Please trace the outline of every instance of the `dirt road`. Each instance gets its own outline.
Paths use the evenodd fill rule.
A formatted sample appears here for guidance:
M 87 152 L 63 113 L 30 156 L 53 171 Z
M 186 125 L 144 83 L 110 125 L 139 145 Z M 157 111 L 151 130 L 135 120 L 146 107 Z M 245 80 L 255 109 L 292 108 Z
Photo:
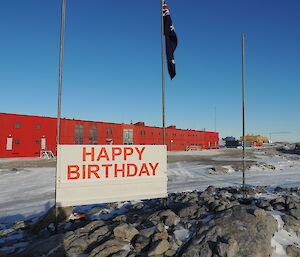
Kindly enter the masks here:
M 191 152 L 169 152 L 167 160 L 169 164 L 170 163 L 182 161 L 192 162 L 196 161 L 200 163 L 198 164 L 219 166 L 226 165 L 241 165 L 242 151 L 241 149 L 234 149 L 222 148 L 224 149 L 210 150 L 206 150 Z M 56 159 L 42 159 L 37 157 L 35 158 L 31 157 L 29 158 L 18 158 L 0 159 L 0 169 L 13 169 L 33 167 L 56 167 Z M 256 162 L 256 152 L 263 151 L 267 154 L 273 154 L 277 151 L 272 148 L 250 148 L 246 150 L 247 165 Z

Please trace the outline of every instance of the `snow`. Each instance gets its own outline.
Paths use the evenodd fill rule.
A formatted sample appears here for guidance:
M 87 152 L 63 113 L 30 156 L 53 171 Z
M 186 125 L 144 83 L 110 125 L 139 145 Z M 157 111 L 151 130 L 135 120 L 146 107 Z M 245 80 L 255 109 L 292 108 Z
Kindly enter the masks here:
M 41 212 L 47 211 L 54 203 L 54 199 L 55 195 L 54 191 L 55 183 L 55 168 L 27 168 L 14 171 L 0 170 L 0 222 L 11 222 L 17 220 L 22 220 L 39 216 Z
M 228 174 L 214 175 L 207 174 L 207 169 L 213 166 L 209 165 L 199 165 L 199 162 L 176 162 L 168 164 L 168 192 L 177 192 L 191 190 L 204 190 L 207 186 L 212 185 L 219 187 L 232 186 L 240 186 L 242 183 L 242 172 L 234 172 L 230 169 Z M 295 158 L 295 160 L 289 160 L 282 157 L 274 157 L 260 156 L 259 161 L 276 166 L 275 170 L 254 166 L 248 171 L 245 172 L 246 184 L 250 186 L 265 185 L 274 187 L 278 186 L 286 188 L 292 187 L 300 185 L 300 158 Z M 225 167 L 229 166 L 222 166 Z
M 189 237 L 190 233 L 191 232 L 187 229 L 183 228 L 176 230 L 174 232 L 175 237 L 181 241 L 183 242 Z
M 278 226 L 278 232 L 276 232 L 271 242 L 271 246 L 275 248 L 275 250 L 271 256 L 272 257 L 287 257 L 286 251 L 286 247 L 289 245 L 294 245 L 299 247 L 300 245 L 300 238 L 296 236 L 297 235 L 293 232 L 289 232 L 283 229 L 283 227 L 284 223 L 281 217 L 284 213 L 277 211 L 270 211 L 269 213 L 277 220 Z
M 54 166 L 46 168 L 26 168 L 13 171 L 4 169 L 0 170 L 0 224 L 12 223 L 17 220 L 33 219 L 45 212 L 54 204 L 55 170 Z M 168 163 L 168 192 L 177 192 L 193 190 L 204 190 L 207 186 L 212 185 L 219 187 L 228 186 L 240 186 L 242 182 L 242 172 L 235 172 L 229 165 L 223 166 L 229 169 L 229 173 L 220 175 L 212 175 L 207 173 L 207 168 L 213 167 L 210 165 L 200 165 L 199 161 L 191 162 L 179 161 L 181 162 Z M 263 162 L 274 165 L 277 169 L 273 170 L 254 166 L 250 171 L 246 171 L 246 183 L 251 186 L 262 185 L 288 187 L 299 186 L 300 182 L 300 160 L 299 156 L 285 155 L 288 157 L 280 156 L 269 157 L 263 155 L 259 151 L 259 162 Z M 224 149 L 213 149 L 213 150 L 169 152 L 168 155 L 201 155 L 205 156 L 218 155 L 224 151 Z M 105 218 L 105 209 L 94 215 Z M 118 214 L 124 213 L 125 209 L 120 206 Z M 12 161 L 11 159 L 0 159 L 0 162 L 5 162 Z M 86 207 L 82 206 L 78 209 L 84 212 L 84 208 L 91 208 L 91 206 Z M 214 159 L 228 160 L 233 158 L 217 158 Z M 108 208 L 107 213 L 111 213 Z M 240 159 L 234 158 L 235 161 Z M 17 159 L 22 161 L 22 158 Z
M 223 153 L 224 150 L 220 149 L 210 149 L 208 150 L 204 149 L 206 150 L 192 151 L 174 151 L 168 152 L 168 156 L 180 156 L 185 155 L 202 156 L 206 156 L 217 155 Z

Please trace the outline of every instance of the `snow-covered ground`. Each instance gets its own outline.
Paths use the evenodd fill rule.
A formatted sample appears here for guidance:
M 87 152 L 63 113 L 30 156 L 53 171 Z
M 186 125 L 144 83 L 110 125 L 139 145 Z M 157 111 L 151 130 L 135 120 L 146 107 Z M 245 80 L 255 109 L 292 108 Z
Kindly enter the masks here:
M 53 205 L 54 201 L 55 173 L 55 168 L 26 168 L 24 169 L 19 169 L 16 171 L 0 170 L 0 222 L 11 222 L 15 220 L 22 220 L 31 218 L 31 215 L 39 216 L 41 212 L 45 212 Z
M 277 220 L 278 226 L 278 230 L 275 234 L 271 242 L 272 247 L 276 248 L 275 249 L 274 253 L 270 256 L 273 257 L 283 257 L 287 256 L 285 248 L 289 245 L 295 245 L 300 246 L 300 238 L 296 236 L 296 234 L 295 233 L 286 231 L 283 227 L 284 223 L 281 217 L 284 213 L 277 211 L 270 211 L 269 213 Z
M 50 208 L 54 202 L 55 174 L 55 168 L 19 168 L 15 171 L 0 169 L 0 222 L 12 222 L 16 220 L 28 219 L 32 216 L 38 216 Z M 242 182 L 242 173 L 234 171 L 229 165 L 223 166 L 229 168 L 229 173 L 220 175 L 212 175 L 207 172 L 207 168 L 212 167 L 211 165 L 200 165 L 198 161 L 192 162 L 180 162 L 168 163 L 168 192 L 176 192 L 194 190 L 204 190 L 207 186 L 212 185 L 217 187 L 230 186 L 239 186 Z M 246 185 L 261 185 L 288 187 L 300 186 L 300 156 L 296 155 L 277 156 L 271 157 L 263 155 L 261 152 L 257 152 L 258 162 L 263 162 L 276 166 L 275 170 L 255 166 L 246 171 Z M 217 155 L 223 150 L 206 150 L 208 151 L 190 152 L 170 152 L 169 155 L 204 155 L 206 156 Z M 235 161 L 239 159 L 235 158 L 215 157 L 215 160 L 219 160 Z M 1 160 L 6 162 L 9 160 Z
M 218 187 L 231 186 L 233 185 L 238 186 L 242 183 L 242 172 L 234 172 L 230 171 L 228 174 L 216 175 L 208 174 L 206 169 L 213 166 L 209 165 L 199 165 L 199 162 L 176 162 L 168 164 L 168 192 L 175 192 L 198 189 L 199 190 L 204 190 L 209 185 L 213 185 Z M 292 187 L 300 185 L 300 157 L 295 158 L 295 160 L 289 160 L 282 157 L 272 157 L 260 156 L 258 161 L 267 163 L 276 167 L 275 170 L 255 166 L 250 168 L 250 170 L 246 171 L 246 184 L 252 186 L 263 185 L 285 187 Z M 224 160 L 237 161 L 237 158 L 227 158 L 229 159 L 223 158 L 214 158 L 217 160 Z M 227 166 L 222 166 L 226 168 Z

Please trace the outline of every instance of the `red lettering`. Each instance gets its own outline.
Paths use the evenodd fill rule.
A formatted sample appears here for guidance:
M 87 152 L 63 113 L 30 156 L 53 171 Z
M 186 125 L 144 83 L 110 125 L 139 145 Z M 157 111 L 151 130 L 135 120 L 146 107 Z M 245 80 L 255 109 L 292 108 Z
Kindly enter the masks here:
M 142 147 L 141 151 L 138 147 L 135 147 L 136 150 L 139 156 L 139 160 L 142 160 L 142 155 L 145 149 L 145 147 Z
M 82 171 L 83 179 L 87 178 L 86 177 L 86 165 L 83 165 L 83 173 Z
M 112 164 L 102 164 L 102 167 L 105 167 L 105 177 L 107 178 L 109 177 L 108 173 L 109 175 L 108 171 L 109 173 L 109 167 L 112 167 Z
M 112 160 L 115 160 L 115 156 L 121 155 L 122 151 L 123 150 L 119 147 L 112 147 Z
M 152 169 L 152 175 L 155 176 L 156 174 L 156 170 L 159 164 L 160 163 L 156 163 L 153 167 L 153 165 L 154 164 L 150 163 L 149 164 Z
M 68 180 L 74 179 L 78 179 L 80 177 L 80 173 L 78 172 L 79 170 L 79 166 L 77 165 L 68 165 Z M 75 176 L 71 176 L 73 175 L 75 174 Z
M 91 178 L 91 174 L 94 174 L 96 178 L 100 179 L 100 177 L 98 173 L 96 172 L 98 172 L 100 168 L 99 165 L 88 165 L 88 176 L 89 180 Z
M 133 154 L 133 148 L 129 147 L 124 147 L 124 160 L 127 160 L 127 156 L 129 156 Z
M 87 152 L 86 149 L 86 147 L 83 147 L 83 159 L 82 157 L 83 161 L 86 161 L 86 157 L 89 155 L 91 155 L 91 161 L 94 161 L 94 147 L 91 147 L 91 152 Z
M 105 158 L 108 162 L 109 160 L 109 156 L 108 155 L 105 147 L 102 147 L 97 158 L 97 162 L 98 161 L 102 158 Z
M 143 163 L 140 171 L 139 176 L 141 176 L 143 174 L 147 174 L 147 176 L 150 176 L 150 174 L 147 167 L 146 163 Z
M 114 177 L 118 177 L 118 173 L 117 175 L 118 172 L 122 172 L 122 177 L 125 177 L 125 164 L 122 164 L 122 168 L 119 168 L 118 170 L 118 164 L 115 164 L 114 167 Z
M 137 172 L 137 165 L 135 164 L 127 164 L 127 177 L 131 177 L 136 176 Z M 130 167 L 134 168 L 133 169 L 133 173 L 130 172 Z

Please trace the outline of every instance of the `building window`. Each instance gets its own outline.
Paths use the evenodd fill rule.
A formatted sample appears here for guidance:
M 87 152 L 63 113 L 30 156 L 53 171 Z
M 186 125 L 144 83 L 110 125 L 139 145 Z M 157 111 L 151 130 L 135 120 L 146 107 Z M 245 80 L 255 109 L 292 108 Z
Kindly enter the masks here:
M 21 126 L 21 124 L 17 123 L 16 125 L 15 123 L 15 128 L 20 128 Z
M 40 140 L 36 140 L 35 143 L 35 144 L 39 145 L 40 144 Z
M 40 125 L 37 124 L 35 127 L 36 129 L 40 129 Z
M 82 125 L 75 125 L 74 132 L 75 136 L 74 143 L 77 144 L 83 144 L 84 142 L 84 126 Z
M 20 144 L 20 140 L 16 140 L 15 139 L 14 144 Z
M 89 129 L 89 144 L 97 145 L 98 130 L 97 126 L 90 126 Z
M 106 129 L 106 134 L 113 134 L 113 129 L 109 128 Z

